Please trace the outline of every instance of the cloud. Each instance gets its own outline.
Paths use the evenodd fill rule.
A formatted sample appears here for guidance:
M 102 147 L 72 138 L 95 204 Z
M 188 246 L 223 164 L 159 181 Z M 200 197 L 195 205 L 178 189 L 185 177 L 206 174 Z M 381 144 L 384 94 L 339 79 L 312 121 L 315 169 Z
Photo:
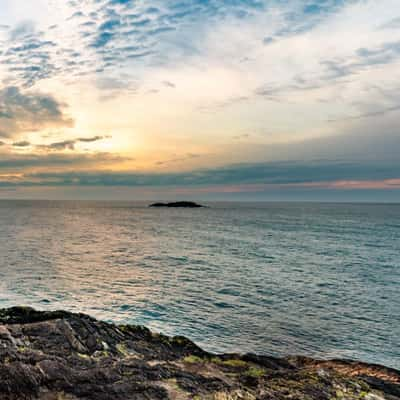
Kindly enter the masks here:
M 9 73 L 6 80 L 10 84 L 17 86 L 28 87 L 34 86 L 36 82 L 54 76 L 57 72 L 57 67 L 53 58 L 58 43 L 44 38 L 44 32 L 36 30 L 34 22 L 28 21 L 19 24 L 9 32 L 9 39 L 3 43 L 4 51 L 0 52 L 0 64 L 6 67 Z
M 75 148 L 76 140 L 63 140 L 65 141 L 55 142 L 48 145 L 43 145 L 37 146 L 42 149 L 58 151 L 63 150 L 69 149 L 70 150 L 74 150 Z
M 77 165 L 84 163 L 98 162 L 100 155 L 92 156 L 72 156 L 58 155 L 56 156 L 15 158 L 0 161 L 0 168 L 10 168 L 10 166 L 57 165 L 67 165 L 72 163 L 75 167 L 74 172 L 52 172 L 24 173 L 20 183 L 24 185 L 49 185 L 62 186 L 66 185 L 99 186 L 168 187 L 230 186 L 235 185 L 262 185 L 319 186 L 330 187 L 341 186 L 338 182 L 346 182 L 350 187 L 352 182 L 364 182 L 383 181 L 397 183 L 400 176 L 398 165 L 388 162 L 378 166 L 374 163 L 345 161 L 329 161 L 319 160 L 311 161 L 275 162 L 252 164 L 241 164 L 211 169 L 202 169 L 184 173 L 144 173 L 126 172 L 122 173 L 76 170 Z M 112 157 L 102 161 L 115 161 Z M 7 182 L 3 181 L 3 186 Z
M 256 89 L 255 94 L 273 100 L 279 100 L 292 94 L 299 93 L 303 93 L 308 91 L 317 90 L 331 86 L 335 84 L 346 83 L 345 78 L 354 77 L 371 68 L 393 63 L 400 59 L 400 41 L 382 43 L 378 46 L 366 48 L 367 47 L 358 48 L 350 55 L 345 58 L 322 59 L 318 60 L 319 66 L 319 70 L 317 74 L 311 75 L 308 72 L 303 74 L 297 74 L 291 78 L 291 82 L 281 85 L 273 84 L 269 83 Z
M 366 118 L 371 118 L 375 117 L 384 116 L 385 114 L 394 112 L 400 110 L 400 105 L 394 105 L 389 107 L 378 109 L 375 111 L 373 111 L 357 115 L 349 116 L 343 116 L 339 118 L 335 119 L 331 119 L 327 121 L 329 122 L 341 122 L 345 121 L 358 120 Z
M 130 95 L 132 94 L 136 94 L 138 89 L 138 85 L 136 81 L 132 79 L 126 74 L 122 74 L 118 76 L 114 76 L 100 77 L 95 80 L 95 84 L 97 88 L 101 91 L 100 100 L 105 101 L 113 99 L 124 94 Z
M 165 165 L 179 163 L 183 162 L 197 158 L 201 157 L 200 156 L 199 154 L 189 153 L 183 156 L 167 160 L 159 161 L 155 164 L 160 166 Z
M 35 30 L 33 21 L 23 21 L 11 30 L 10 34 L 10 38 L 13 40 L 20 38 L 28 37 L 34 34 Z
M 58 14 L 63 10 L 68 13 L 45 30 L 38 29 L 34 21 L 26 21 L 19 24 L 10 31 L 9 40 L 5 42 L 5 51 L 0 53 L 0 63 L 8 67 L 8 78 L 16 85 L 30 87 L 45 79 L 60 75 L 78 76 L 93 73 L 93 62 L 96 61 L 96 71 L 112 73 L 121 71 L 125 66 L 143 59 L 169 59 L 168 47 L 180 48 L 181 34 L 190 34 L 194 27 L 198 30 L 229 17 L 240 19 L 250 18 L 265 8 L 264 1 L 250 0 L 222 1 L 166 2 L 159 0 L 154 0 L 150 6 L 144 2 L 109 0 L 88 0 L 84 2 L 68 1 L 64 7 L 59 7 L 55 10 Z M 78 57 L 72 53 L 78 46 L 80 50 Z
M 102 136 L 93 136 L 95 137 L 79 138 L 76 140 L 79 142 L 84 142 L 89 143 L 98 141 L 104 139 L 104 137 Z
M 284 39 L 287 43 L 314 31 L 328 21 L 341 18 L 353 6 L 355 12 L 368 10 L 368 4 L 364 7 L 351 0 L 339 1 L 335 0 L 315 1 L 296 0 L 287 3 L 276 0 L 239 0 L 166 2 L 159 0 L 153 0 L 150 7 L 146 2 L 103 0 L 88 0 L 84 2 L 69 1 L 63 9 L 66 16 L 46 30 L 39 30 L 32 21 L 23 22 L 12 29 L 4 51 L 0 56 L 0 62 L 8 68 L 8 78 L 20 86 L 32 86 L 43 80 L 57 76 L 72 77 L 95 76 L 100 79 L 102 74 L 109 80 L 133 65 L 173 67 L 194 58 L 199 62 L 207 62 L 208 51 L 206 39 L 225 26 L 234 26 L 238 34 L 230 35 L 227 45 L 242 40 L 248 31 L 254 32 L 254 37 L 249 37 L 245 53 L 254 49 L 260 64 L 264 64 L 262 54 Z M 267 91 L 270 85 L 260 82 L 258 93 L 268 97 L 273 89 L 275 98 L 278 91 L 284 96 L 287 91 L 300 89 L 317 88 L 329 80 L 329 76 L 317 75 L 315 81 L 309 82 L 307 77 L 301 77 L 305 83 L 294 82 L 278 85 Z M 321 68 L 328 74 L 353 73 L 364 66 L 355 64 L 349 66 L 341 59 L 321 59 Z M 386 62 L 393 61 L 397 49 L 385 48 L 377 51 L 385 52 Z M 395 26 L 399 20 L 392 14 L 381 26 Z M 219 53 L 220 62 L 225 63 L 224 53 Z M 214 38 L 216 45 L 224 35 Z M 114 90 L 105 83 L 104 90 Z M 385 0 L 389 5 L 381 8 L 389 8 L 391 0 Z M 135 85 L 131 80 L 125 85 Z M 190 40 L 181 40 L 185 36 Z M 344 23 L 344 30 L 349 27 Z M 196 59 L 200 56 L 206 59 Z M 370 56 L 369 64 L 373 62 Z
M 275 38 L 271 37 L 265 37 L 263 40 L 263 44 L 266 45 L 266 46 L 271 44 L 275 42 L 276 40 Z
M 233 139 L 238 140 L 244 139 L 248 139 L 250 136 L 250 134 L 245 134 L 247 133 L 233 136 Z
M 162 82 L 164 86 L 171 88 L 176 88 L 176 85 L 172 82 L 168 81 L 164 81 Z
M 91 143 L 102 140 L 106 138 L 105 136 L 95 136 L 91 137 L 84 137 L 75 139 L 71 139 L 52 143 L 44 145 L 37 145 L 36 147 L 41 150 L 54 151 L 71 150 L 75 150 L 75 147 L 77 143 Z
M 385 30 L 386 29 L 400 29 L 400 17 L 398 17 L 393 19 L 381 25 L 380 28 L 381 29 Z
M 18 142 L 14 142 L 13 145 L 14 147 L 18 147 L 22 148 L 31 146 L 31 143 L 28 141 L 20 141 Z
M 0 90 L 0 120 L 1 132 L 3 137 L 13 137 L 21 133 L 30 132 L 49 127 L 71 127 L 74 123 L 70 118 L 66 117 L 63 111 L 65 104 L 58 102 L 53 96 L 34 92 L 21 92 L 19 88 L 15 87 L 8 87 Z
M 52 170 L 68 169 L 91 168 L 95 167 L 100 168 L 127 161 L 132 161 L 132 159 L 108 153 L 96 153 L 92 154 L 74 153 L 62 153 L 40 154 L 19 154 L 1 153 L 0 162 L 0 175 L 8 173 L 17 173 L 22 177 L 26 176 L 27 170 L 31 169 L 47 171 Z M 38 182 L 35 177 L 36 184 Z

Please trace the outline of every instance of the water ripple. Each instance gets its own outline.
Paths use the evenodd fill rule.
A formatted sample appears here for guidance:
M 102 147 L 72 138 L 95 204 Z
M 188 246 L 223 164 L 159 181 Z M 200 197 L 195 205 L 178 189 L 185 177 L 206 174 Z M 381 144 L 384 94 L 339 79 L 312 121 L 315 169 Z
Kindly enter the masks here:
M 144 324 L 155 330 L 188 336 L 207 349 L 215 351 L 251 351 L 273 355 L 304 354 L 322 357 L 340 357 L 355 358 L 400 368 L 400 205 L 272 204 L 217 204 L 203 210 L 154 210 L 137 203 L 41 202 L 2 202 L 0 206 L 0 306 L 27 304 L 42 309 L 64 308 L 87 313 L 108 321 Z

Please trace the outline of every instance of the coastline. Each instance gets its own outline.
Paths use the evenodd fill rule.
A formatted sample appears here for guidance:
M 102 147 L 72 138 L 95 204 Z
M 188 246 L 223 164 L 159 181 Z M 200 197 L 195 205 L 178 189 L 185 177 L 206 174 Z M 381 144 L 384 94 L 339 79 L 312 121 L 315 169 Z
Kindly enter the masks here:
M 251 354 L 216 354 L 208 353 L 184 337 L 170 337 L 152 332 L 144 327 L 128 325 L 115 325 L 99 321 L 87 315 L 70 313 L 66 311 L 42 312 L 26 307 L 0 309 L 0 399 L 20 399 L 67 400 L 82 399 L 197 399 L 223 400 L 234 399 L 305 399 L 339 399 L 392 400 L 400 398 L 400 371 L 382 366 L 347 360 L 335 360 L 325 361 L 304 357 L 277 358 Z

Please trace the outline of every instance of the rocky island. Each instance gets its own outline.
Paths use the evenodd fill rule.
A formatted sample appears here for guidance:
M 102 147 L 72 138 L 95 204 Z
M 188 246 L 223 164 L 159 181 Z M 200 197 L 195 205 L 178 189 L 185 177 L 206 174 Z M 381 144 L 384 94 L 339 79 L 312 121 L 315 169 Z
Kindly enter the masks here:
M 179 400 L 240 400 L 270 399 L 325 400 L 341 399 L 390 400 L 400 399 L 400 372 L 381 366 L 346 360 L 323 361 L 302 357 L 277 358 L 250 354 L 209 354 L 184 337 L 169 337 L 152 332 L 142 326 L 114 325 L 96 320 L 86 315 L 69 313 L 64 311 L 40 312 L 30 308 L 18 307 L 0 310 L 0 400 L 32 399 L 51 400 L 73 400 L 77 399 L 108 400 L 174 399 Z
M 194 202 L 186 201 L 178 201 L 180 202 L 162 203 L 154 203 L 149 206 L 150 207 L 154 207 L 159 208 L 157 207 L 177 208 L 203 208 L 205 207 L 201 205 Z

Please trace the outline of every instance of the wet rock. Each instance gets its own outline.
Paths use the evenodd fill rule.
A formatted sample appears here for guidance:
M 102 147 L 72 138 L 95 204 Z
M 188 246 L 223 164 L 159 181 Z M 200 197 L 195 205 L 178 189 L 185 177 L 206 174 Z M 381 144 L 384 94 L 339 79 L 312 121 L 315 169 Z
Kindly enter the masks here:
M 125 325 L 118 326 L 99 321 L 82 314 L 74 314 L 63 311 L 41 312 L 28 308 L 18 307 L 0 311 L 0 400 L 34 399 L 45 400 L 107 400 L 153 399 L 200 400 L 234 400 L 277 399 L 319 400 L 348 399 L 391 400 L 400 399 L 400 375 L 398 371 L 380 366 L 342 360 L 323 361 L 302 357 L 292 357 L 284 359 L 250 354 L 246 355 L 234 354 L 215 355 L 206 352 L 184 337 L 170 337 L 154 333 L 143 327 Z

